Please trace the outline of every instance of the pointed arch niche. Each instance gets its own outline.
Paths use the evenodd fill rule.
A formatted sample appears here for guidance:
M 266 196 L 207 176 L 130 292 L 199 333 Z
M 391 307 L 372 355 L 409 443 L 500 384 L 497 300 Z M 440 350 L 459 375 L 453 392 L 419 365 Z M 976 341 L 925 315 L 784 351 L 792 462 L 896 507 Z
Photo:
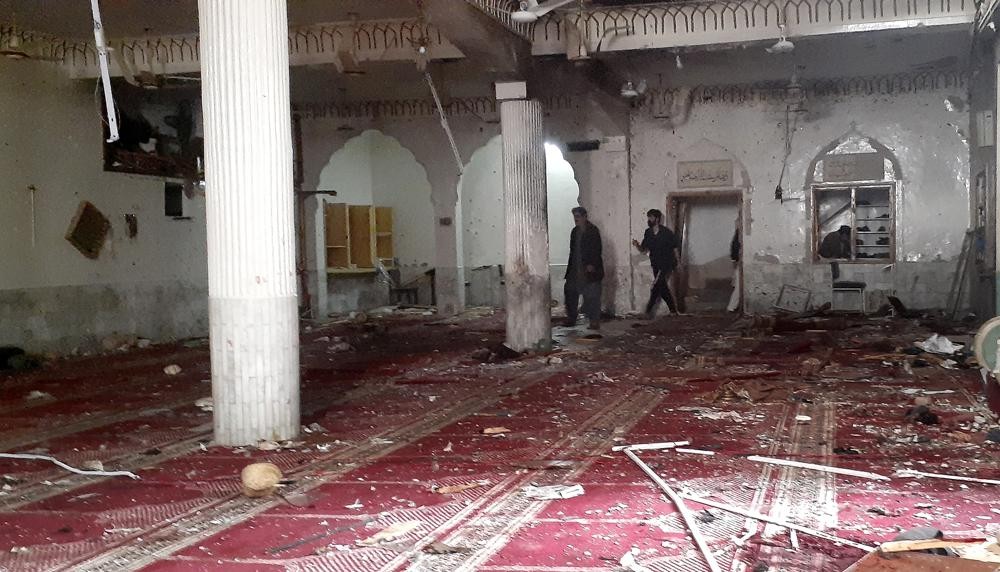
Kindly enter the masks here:
M 875 139 L 852 130 L 822 149 L 811 162 L 807 175 L 806 189 L 812 221 L 812 251 L 814 261 L 821 261 L 819 247 L 825 237 L 844 227 L 851 229 L 850 254 L 839 260 L 843 262 L 864 263 L 892 263 L 897 259 L 897 237 L 898 215 L 901 196 L 901 171 L 898 159 L 892 151 Z
M 458 189 L 460 218 L 462 226 L 460 238 L 466 279 L 470 286 L 467 301 L 469 305 L 483 305 L 502 306 L 503 300 L 499 269 L 504 263 L 504 208 L 501 136 L 496 136 L 474 152 L 461 177 Z M 580 190 L 571 165 L 566 161 L 558 146 L 546 143 L 548 214 L 550 245 L 550 263 L 553 280 L 561 279 L 569 254 L 569 236 L 574 223 L 570 210 L 579 205 Z M 562 298 L 562 287 L 553 289 L 553 297 Z
M 344 146 L 333 154 L 321 173 L 318 188 L 336 190 L 338 195 L 324 200 L 328 203 L 344 203 L 350 205 L 372 205 L 393 208 L 392 240 L 397 267 L 400 272 L 400 281 L 405 284 L 429 270 L 434 260 L 435 236 L 435 216 L 431 199 L 432 188 L 425 170 L 412 153 L 396 139 L 377 130 L 367 130 L 347 141 Z

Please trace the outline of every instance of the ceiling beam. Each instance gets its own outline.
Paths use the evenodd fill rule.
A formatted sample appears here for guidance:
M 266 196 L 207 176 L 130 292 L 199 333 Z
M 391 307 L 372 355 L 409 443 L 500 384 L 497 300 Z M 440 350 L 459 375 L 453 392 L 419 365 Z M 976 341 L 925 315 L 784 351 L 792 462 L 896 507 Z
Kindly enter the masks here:
M 436 26 L 471 61 L 484 67 L 486 71 L 499 80 L 520 77 L 530 65 L 531 57 L 531 48 L 526 31 L 523 36 L 512 32 L 511 28 L 503 26 L 501 21 L 490 15 L 480 7 L 470 2 L 461 2 L 454 0 L 413 0 L 429 24 Z

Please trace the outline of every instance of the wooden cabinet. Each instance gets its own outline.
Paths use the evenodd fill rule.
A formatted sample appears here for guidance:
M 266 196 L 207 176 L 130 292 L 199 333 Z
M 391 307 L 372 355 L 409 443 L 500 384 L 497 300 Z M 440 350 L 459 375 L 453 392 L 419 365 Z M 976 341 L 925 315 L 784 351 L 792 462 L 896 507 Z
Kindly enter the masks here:
M 340 203 L 326 204 L 324 214 L 328 273 L 370 273 L 375 271 L 376 261 L 380 261 L 386 268 L 394 267 L 393 231 L 393 210 L 388 207 L 377 207 L 369 205 L 348 205 Z

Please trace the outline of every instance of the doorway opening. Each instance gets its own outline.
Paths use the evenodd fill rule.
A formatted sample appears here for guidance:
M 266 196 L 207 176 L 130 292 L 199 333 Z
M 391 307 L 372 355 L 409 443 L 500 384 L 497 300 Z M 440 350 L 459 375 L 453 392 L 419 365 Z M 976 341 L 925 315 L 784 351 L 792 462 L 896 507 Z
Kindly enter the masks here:
M 686 313 L 714 314 L 741 309 L 743 298 L 742 246 L 743 242 L 742 191 L 737 189 L 719 191 L 672 193 L 668 200 L 668 207 L 675 231 L 681 241 L 680 258 L 678 268 L 673 277 L 672 289 L 675 293 L 679 310 Z

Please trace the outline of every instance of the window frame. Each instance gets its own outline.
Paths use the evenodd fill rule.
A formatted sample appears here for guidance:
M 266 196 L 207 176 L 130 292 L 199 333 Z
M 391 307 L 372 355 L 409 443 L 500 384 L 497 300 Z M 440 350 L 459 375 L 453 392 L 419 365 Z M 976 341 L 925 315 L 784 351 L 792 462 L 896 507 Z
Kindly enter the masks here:
M 840 264 L 895 264 L 897 256 L 896 193 L 897 181 L 848 182 L 815 183 L 811 186 L 812 214 L 813 221 L 812 228 L 813 259 L 814 263 L 823 263 L 836 262 Z M 819 197 L 824 193 L 834 191 L 850 191 L 851 249 L 851 259 L 827 259 L 819 257 L 819 249 L 824 236 L 820 227 Z M 889 245 L 865 245 L 868 246 L 888 246 L 888 258 L 858 258 L 858 249 L 857 240 L 859 236 L 858 227 L 873 221 L 889 221 L 889 229 L 883 233 L 873 231 L 865 236 L 881 234 L 889 236 Z M 870 218 L 858 218 L 857 191 L 866 189 L 886 190 L 888 194 L 888 206 L 872 206 L 872 208 L 887 208 L 890 216 L 886 219 Z M 859 208 L 865 208 L 865 204 Z

